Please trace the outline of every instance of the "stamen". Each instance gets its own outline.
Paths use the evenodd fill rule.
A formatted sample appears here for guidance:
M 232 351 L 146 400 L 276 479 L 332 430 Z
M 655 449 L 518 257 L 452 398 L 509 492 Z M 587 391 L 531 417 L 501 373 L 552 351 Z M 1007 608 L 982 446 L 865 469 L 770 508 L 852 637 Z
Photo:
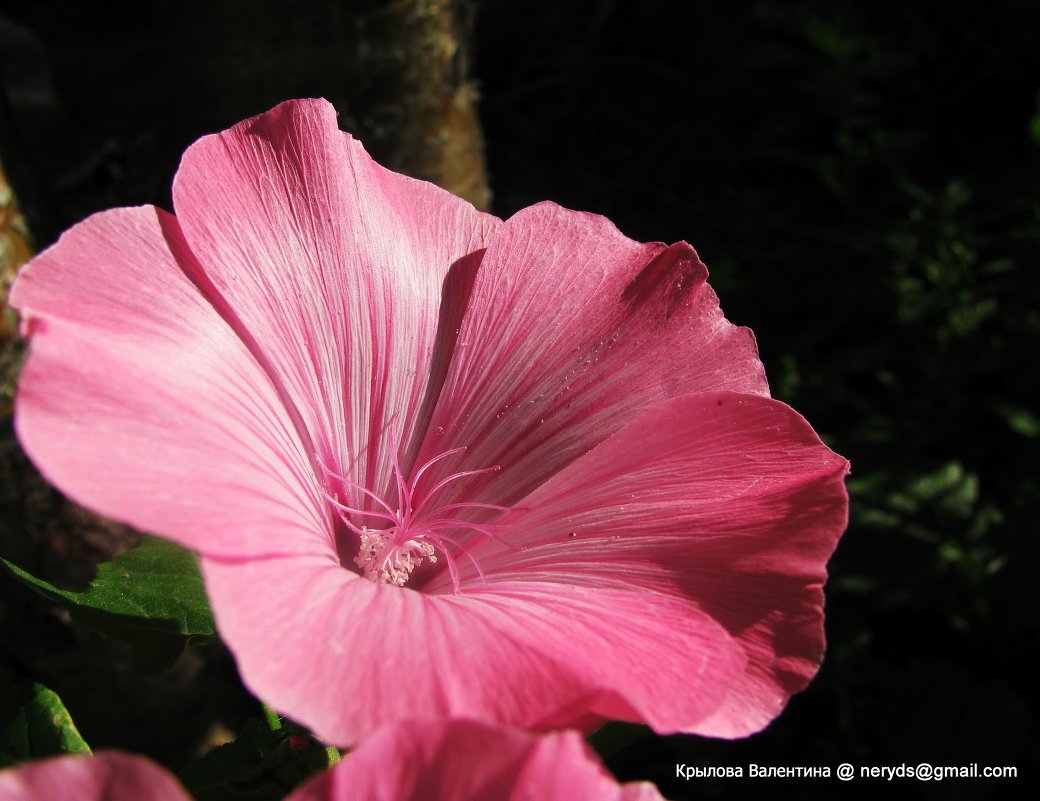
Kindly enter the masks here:
M 487 527 L 478 525 L 470 522 L 457 519 L 447 518 L 442 518 L 425 525 L 425 527 L 434 530 L 458 528 L 470 528 L 490 538 L 509 546 L 509 544 Z
M 452 449 L 438 455 L 429 460 L 417 471 L 413 481 L 413 486 L 417 486 L 419 480 L 424 472 L 437 462 L 442 460 L 457 453 L 465 452 L 466 447 L 461 447 Z
M 400 464 L 396 449 L 392 450 L 392 461 L 394 473 L 398 489 L 399 499 L 399 513 L 406 513 L 411 511 L 411 492 L 406 486 Z
M 413 539 L 395 546 L 385 535 L 385 531 L 362 534 L 362 540 L 358 555 L 354 560 L 357 565 L 365 570 L 365 577 L 378 583 L 388 583 L 403 587 L 414 569 L 426 558 L 433 562 L 437 560 L 433 544 Z
M 417 514 L 433 496 L 441 489 L 452 481 L 469 476 L 483 474 L 500 470 L 500 466 L 492 466 L 492 467 L 468 471 L 464 471 L 450 475 L 436 484 L 426 495 L 422 502 L 416 510 Z
M 460 576 L 458 566 L 456 561 L 448 549 L 444 548 L 443 544 L 440 541 L 440 537 L 433 540 L 440 546 L 446 562 L 456 595 L 458 593 L 460 585 Z
M 346 478 L 326 467 L 319 459 L 318 463 L 322 470 L 329 476 L 338 480 L 352 488 L 362 493 L 378 503 L 386 510 L 389 515 L 394 515 L 394 510 L 377 495 L 359 484 L 348 478 Z M 337 502 L 326 492 L 326 497 Z
M 461 447 L 446 451 L 428 460 L 416 470 L 411 480 L 406 480 L 396 450 L 391 456 L 399 508 L 394 509 L 383 499 L 358 483 L 335 472 L 317 460 L 328 479 L 340 481 L 344 490 L 353 490 L 375 502 L 383 511 L 373 511 L 346 504 L 327 489 L 324 493 L 349 530 L 359 536 L 360 544 L 354 562 L 368 579 L 375 582 L 404 586 L 412 574 L 424 561 L 437 562 L 439 550 L 443 556 L 457 593 L 461 585 L 461 573 L 455 553 L 461 552 L 472 562 L 482 581 L 486 582 L 486 576 L 467 544 L 461 540 L 443 532 L 453 530 L 468 531 L 508 545 L 488 524 L 480 524 L 450 516 L 453 511 L 470 509 L 504 512 L 508 507 L 488 503 L 456 502 L 428 509 L 434 496 L 450 483 L 471 476 L 498 471 L 499 466 L 456 472 L 440 480 L 427 492 L 417 493 L 419 481 L 433 465 L 467 449 Z M 354 522 L 357 517 L 385 520 L 386 528 L 374 529 Z
M 486 577 L 479 564 L 470 551 L 464 544 L 457 540 L 446 535 L 431 535 L 431 538 L 439 544 L 443 541 L 447 541 L 461 550 L 470 559 L 481 578 L 482 582 L 486 584 Z M 458 592 L 459 586 L 457 580 L 455 583 L 455 591 Z M 441 544 L 442 551 L 447 552 Z
M 340 502 L 333 496 L 326 494 L 326 498 L 338 509 L 350 513 L 360 515 L 376 517 L 395 523 L 398 519 L 394 516 L 380 512 L 368 511 L 348 506 Z

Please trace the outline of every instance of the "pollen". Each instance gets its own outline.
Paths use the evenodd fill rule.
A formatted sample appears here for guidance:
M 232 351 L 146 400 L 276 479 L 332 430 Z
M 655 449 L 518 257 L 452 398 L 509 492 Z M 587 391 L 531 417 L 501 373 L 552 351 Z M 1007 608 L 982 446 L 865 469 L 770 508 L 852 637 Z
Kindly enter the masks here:
M 338 482 L 345 496 L 366 496 L 377 508 L 368 510 L 345 504 L 337 493 L 326 492 L 326 497 L 348 529 L 358 535 L 361 543 L 353 561 L 365 578 L 374 582 L 404 587 L 416 569 L 425 562 L 435 565 L 442 554 L 457 594 L 462 580 L 457 558 L 462 554 L 471 561 L 482 581 L 486 581 L 485 575 L 465 542 L 471 538 L 466 531 L 488 538 L 500 540 L 492 525 L 465 520 L 458 516 L 459 511 L 477 509 L 503 512 L 508 507 L 478 502 L 457 502 L 436 506 L 436 496 L 451 483 L 469 477 L 499 471 L 499 466 L 453 473 L 427 488 L 420 489 L 420 481 L 434 464 L 463 452 L 466 448 L 454 448 L 427 460 L 407 481 L 395 454 L 393 464 L 398 504 L 396 508 L 372 491 L 349 479 L 322 466 L 327 478 Z
M 364 577 L 375 582 L 404 586 L 414 569 L 426 559 L 433 563 L 437 561 L 435 547 L 431 542 L 419 537 L 411 539 L 402 545 L 394 545 L 391 528 L 390 534 L 380 531 L 362 534 L 359 551 L 354 561 L 364 572 Z

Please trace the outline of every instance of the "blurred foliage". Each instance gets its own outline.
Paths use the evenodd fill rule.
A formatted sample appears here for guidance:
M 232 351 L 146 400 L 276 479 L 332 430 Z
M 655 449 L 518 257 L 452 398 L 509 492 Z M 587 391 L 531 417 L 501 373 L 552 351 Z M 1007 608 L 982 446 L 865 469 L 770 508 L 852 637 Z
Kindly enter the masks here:
M 675 3 L 577 3 L 580 8 L 512 2 L 485 11 L 482 28 L 485 132 L 499 212 L 506 214 L 543 196 L 606 214 L 632 237 L 690 240 L 706 261 L 728 317 L 755 330 L 775 395 L 796 407 L 852 465 L 850 527 L 829 569 L 827 660 L 816 682 L 764 734 L 732 744 L 689 738 L 648 738 L 608 758 L 624 778 L 655 778 L 672 798 L 760 797 L 777 783 L 674 779 L 674 762 L 707 765 L 790 765 L 885 764 L 926 759 L 1029 766 L 1037 753 L 1038 608 L 1031 569 L 1037 563 L 1040 301 L 1040 48 L 1035 47 L 1040 11 L 1033 2 L 968 0 L 883 6 L 859 0 L 684 4 L 691 16 L 679 21 Z M 1015 788 L 947 783 L 945 787 L 901 786 L 907 797 L 1013 797 Z M 838 784 L 786 782 L 787 797 L 830 797 Z M 872 797 L 877 785 L 842 786 L 841 797 Z
M 248 720 L 236 739 L 218 747 L 186 766 L 179 774 L 179 779 L 197 801 L 278 801 L 309 776 L 329 767 L 339 759 L 338 751 L 317 742 L 308 732 L 289 721 L 284 721 L 274 716 L 274 726 L 266 726 L 257 719 Z

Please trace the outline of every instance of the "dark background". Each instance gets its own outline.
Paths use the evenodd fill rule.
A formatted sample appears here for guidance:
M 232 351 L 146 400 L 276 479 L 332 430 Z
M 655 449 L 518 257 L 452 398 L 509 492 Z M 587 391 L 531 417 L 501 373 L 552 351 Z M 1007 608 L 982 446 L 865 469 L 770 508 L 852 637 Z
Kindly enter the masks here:
M 849 797 L 1000 798 L 1020 796 L 1036 775 L 1040 627 L 1037 623 L 1040 280 L 1040 7 L 1031 0 L 885 4 L 855 0 L 726 2 L 486 0 L 475 18 L 470 64 L 478 84 L 495 212 L 503 217 L 541 198 L 605 214 L 636 240 L 687 240 L 699 249 L 729 319 L 755 329 L 775 396 L 795 406 L 851 465 L 851 524 L 830 566 L 827 659 L 816 681 L 764 733 L 737 743 L 615 729 L 602 742 L 610 767 L 623 779 L 651 779 L 671 798 Z M 349 107 L 351 88 L 339 68 L 364 33 L 349 14 L 379 12 L 380 2 L 354 4 L 257 2 L 65 4 L 0 2 L 0 65 L 4 66 L 0 154 L 40 248 L 85 214 L 107 207 L 147 202 L 170 208 L 169 185 L 185 145 L 291 96 L 324 95 L 338 102 L 344 127 L 380 124 Z M 675 765 L 732 766 L 914 765 L 925 760 L 940 764 L 1017 765 L 1019 781 L 951 779 L 941 783 L 675 779 Z M 50 676 L 90 743 L 144 750 L 178 769 L 182 753 L 125 711 L 99 710 L 71 680 Z M 245 706 L 227 703 L 227 725 L 234 729 Z

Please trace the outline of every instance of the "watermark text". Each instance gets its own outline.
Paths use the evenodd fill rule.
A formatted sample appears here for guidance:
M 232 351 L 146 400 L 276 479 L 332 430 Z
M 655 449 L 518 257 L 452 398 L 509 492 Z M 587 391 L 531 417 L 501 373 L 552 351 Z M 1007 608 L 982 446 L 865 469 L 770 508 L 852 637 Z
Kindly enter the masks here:
M 712 766 L 676 764 L 676 777 L 688 780 L 713 778 L 740 779 L 825 779 L 836 778 L 842 781 L 852 781 L 857 779 L 890 781 L 906 779 L 921 781 L 940 781 L 950 779 L 1015 779 L 1019 776 L 1017 766 L 985 766 L 974 763 L 958 765 L 937 765 L 925 762 L 915 764 L 881 765 L 856 765 L 846 762 L 833 767 L 829 765 L 760 765 L 755 763 L 733 766 Z

